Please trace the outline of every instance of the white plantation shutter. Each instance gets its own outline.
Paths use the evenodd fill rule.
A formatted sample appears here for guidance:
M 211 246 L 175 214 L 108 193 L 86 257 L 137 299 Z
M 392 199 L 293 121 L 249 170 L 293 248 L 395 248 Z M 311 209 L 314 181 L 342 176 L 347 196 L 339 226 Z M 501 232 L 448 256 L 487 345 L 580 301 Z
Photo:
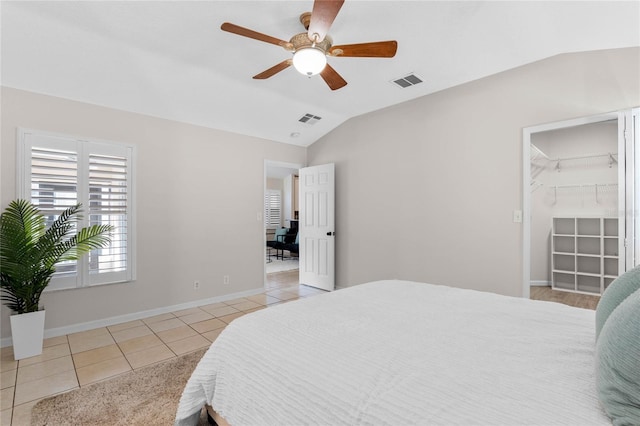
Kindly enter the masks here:
M 95 154 L 89 154 L 89 178 L 88 195 L 89 199 L 88 208 L 91 225 L 109 224 L 115 228 L 112 234 L 111 243 L 109 247 L 92 251 L 89 256 L 89 266 L 90 280 L 92 284 L 127 280 L 127 263 L 128 207 L 129 203 L 128 192 L 129 183 L 128 170 L 128 160 L 126 156 Z
M 76 152 L 66 150 L 56 149 L 55 145 L 48 148 L 35 146 L 31 150 L 31 186 L 31 202 L 45 215 L 47 227 L 67 208 L 77 203 L 78 157 Z M 55 285 L 60 288 L 77 287 L 77 264 L 74 260 L 60 263 L 56 266 Z
M 70 288 L 132 280 L 134 275 L 133 260 L 133 181 L 132 176 L 133 146 L 100 141 L 82 140 L 68 136 L 56 135 L 30 130 L 20 130 L 18 147 L 19 181 L 19 193 L 22 198 L 30 199 L 47 217 L 48 224 L 56 219 L 63 210 L 80 202 L 83 210 L 80 227 L 98 224 L 109 224 L 114 226 L 111 244 L 106 248 L 94 250 L 78 262 L 69 262 L 57 265 L 57 271 L 48 289 Z
M 272 229 L 279 228 L 281 225 L 281 190 L 267 190 L 265 194 L 265 211 L 264 218 L 265 228 Z
M 77 181 L 78 177 L 77 162 L 77 153 L 73 152 L 34 147 L 31 154 L 31 195 L 32 203 L 38 206 L 43 213 L 49 213 L 57 215 L 65 209 L 75 204 L 77 197 Z

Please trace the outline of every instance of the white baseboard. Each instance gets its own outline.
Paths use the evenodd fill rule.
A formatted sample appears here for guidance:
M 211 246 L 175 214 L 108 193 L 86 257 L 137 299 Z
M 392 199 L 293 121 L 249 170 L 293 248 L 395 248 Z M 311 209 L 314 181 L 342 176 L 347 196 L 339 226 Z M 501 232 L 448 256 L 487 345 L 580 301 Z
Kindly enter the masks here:
M 44 334 L 44 338 L 50 338 L 89 330 L 113 325 L 146 318 L 158 315 L 201 306 L 254 295 L 265 292 L 263 288 L 249 290 L 211 298 L 198 300 L 175 305 L 169 306 L 128 314 L 66 326 L 49 329 L 45 329 Z M 12 337 L 0 338 L 0 347 L 12 346 Z
M 530 281 L 530 285 L 531 287 L 538 286 L 546 286 L 551 287 L 551 283 L 550 281 L 532 280 Z

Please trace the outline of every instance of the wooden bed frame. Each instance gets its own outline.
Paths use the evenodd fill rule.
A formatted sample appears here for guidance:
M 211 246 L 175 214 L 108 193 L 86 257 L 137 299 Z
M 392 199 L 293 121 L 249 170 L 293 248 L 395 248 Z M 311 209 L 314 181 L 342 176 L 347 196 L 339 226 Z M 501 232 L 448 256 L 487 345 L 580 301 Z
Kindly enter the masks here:
M 217 413 L 210 405 L 205 405 L 209 418 L 209 422 L 214 421 L 217 426 L 230 426 L 228 422 Z

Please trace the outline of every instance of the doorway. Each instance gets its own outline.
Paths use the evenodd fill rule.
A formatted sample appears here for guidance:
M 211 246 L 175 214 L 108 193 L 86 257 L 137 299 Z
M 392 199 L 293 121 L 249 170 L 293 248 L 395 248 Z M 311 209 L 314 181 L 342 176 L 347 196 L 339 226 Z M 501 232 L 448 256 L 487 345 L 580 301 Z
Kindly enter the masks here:
M 615 278 L 638 263 L 635 248 L 639 239 L 637 230 L 637 200 L 635 196 L 637 157 L 634 153 L 638 114 L 636 109 L 547 124 L 523 129 L 523 297 L 529 298 L 532 286 L 543 285 L 567 294 L 599 296 Z
M 266 160 L 265 165 L 264 192 L 265 205 L 264 222 L 264 241 L 265 253 L 264 257 L 265 277 L 265 286 L 268 287 L 277 282 L 281 287 L 284 282 L 294 285 L 299 285 L 299 271 L 298 252 L 295 247 L 296 243 L 298 224 L 297 213 L 299 209 L 298 196 L 298 171 L 304 165 L 298 164 L 278 162 Z M 275 241 L 284 244 L 284 249 L 282 244 L 271 244 Z

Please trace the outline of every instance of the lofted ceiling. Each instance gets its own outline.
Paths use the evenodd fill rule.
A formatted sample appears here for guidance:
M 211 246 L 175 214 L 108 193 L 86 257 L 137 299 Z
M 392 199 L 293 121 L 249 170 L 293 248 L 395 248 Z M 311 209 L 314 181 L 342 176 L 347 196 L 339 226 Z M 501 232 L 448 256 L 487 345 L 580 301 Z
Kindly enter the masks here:
M 570 52 L 640 46 L 640 2 L 590 1 L 512 1 L 346 1 L 329 32 L 336 45 L 386 40 L 398 40 L 398 53 L 393 59 L 329 58 L 329 62 L 349 85 L 332 92 L 319 76 L 308 78 L 289 68 L 266 80 L 255 80 L 251 77 L 292 56 L 280 47 L 221 31 L 219 26 L 226 21 L 284 40 L 304 30 L 298 19 L 301 13 L 312 10 L 312 0 L 279 1 L 5 1 L 1 2 L 1 85 L 306 147 L 350 118 L 555 55 Z M 401 88 L 391 82 L 412 72 L 424 81 L 409 88 Z M 322 118 L 309 125 L 298 120 L 306 114 Z

